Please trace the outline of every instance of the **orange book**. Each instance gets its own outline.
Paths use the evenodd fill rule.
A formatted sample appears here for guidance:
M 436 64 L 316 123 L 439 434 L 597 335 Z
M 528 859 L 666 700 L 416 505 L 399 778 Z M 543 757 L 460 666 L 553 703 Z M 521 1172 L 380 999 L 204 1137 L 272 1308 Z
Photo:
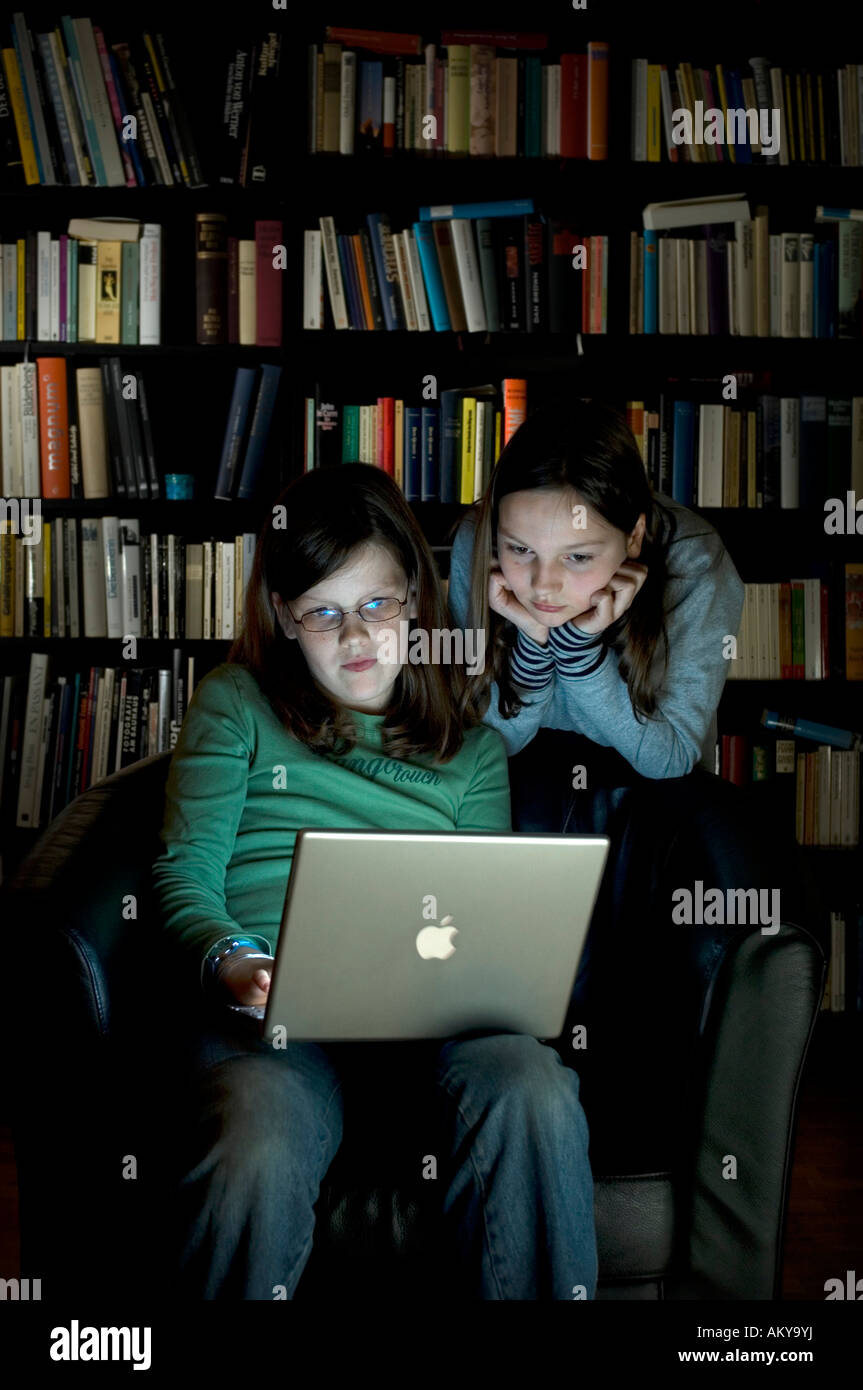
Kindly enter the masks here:
M 846 680 L 863 680 L 863 564 L 850 562 L 845 564 L 845 641 L 846 649 L 845 672 Z
M 588 58 L 588 118 L 587 155 L 589 160 L 606 160 L 608 156 L 609 56 L 609 45 L 605 42 L 589 42 L 587 46 Z
M 526 417 L 527 403 L 527 379 L 505 378 L 503 382 L 503 442 L 505 447 L 512 435 Z
M 359 234 L 353 234 L 352 239 L 357 275 L 363 307 L 366 330 L 374 330 L 374 316 L 363 254 L 362 240 Z
M 41 489 L 43 498 L 67 499 L 71 497 L 71 487 L 68 430 L 68 411 L 66 361 L 64 357 L 36 357 L 38 380 L 38 404 L 40 443 Z

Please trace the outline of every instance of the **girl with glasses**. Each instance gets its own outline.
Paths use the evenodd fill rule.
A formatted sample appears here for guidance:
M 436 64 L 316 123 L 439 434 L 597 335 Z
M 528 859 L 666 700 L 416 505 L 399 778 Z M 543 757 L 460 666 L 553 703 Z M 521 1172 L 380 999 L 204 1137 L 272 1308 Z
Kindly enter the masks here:
M 447 611 L 431 551 L 394 480 L 368 464 L 306 474 L 287 489 L 259 538 L 245 599 L 243 627 L 226 660 L 198 684 L 180 733 L 168 776 L 162 852 L 152 871 L 163 920 L 187 997 L 204 996 L 171 1052 L 181 1078 L 177 1119 L 184 1135 L 169 1228 L 180 1236 L 176 1297 L 258 1299 L 293 1298 L 312 1248 L 318 1190 L 347 1130 L 361 1118 L 366 1146 L 375 1143 L 371 1104 L 389 1124 L 408 1103 L 418 1107 L 425 1151 L 439 1156 L 439 1212 L 450 1256 L 448 1292 L 481 1299 L 568 1299 L 595 1295 L 596 1267 L 592 1177 L 577 1073 L 533 1037 L 504 1033 L 415 1045 L 290 1042 L 282 1049 L 232 1033 L 223 1003 L 265 1004 L 296 833 L 302 827 L 431 831 L 505 831 L 511 828 L 506 752 L 499 734 L 483 725 L 471 699 L 472 679 L 458 666 L 404 661 L 407 628 L 444 629 Z M 381 660 L 385 640 L 397 644 L 400 661 Z M 405 1187 L 418 1176 L 405 1169 Z

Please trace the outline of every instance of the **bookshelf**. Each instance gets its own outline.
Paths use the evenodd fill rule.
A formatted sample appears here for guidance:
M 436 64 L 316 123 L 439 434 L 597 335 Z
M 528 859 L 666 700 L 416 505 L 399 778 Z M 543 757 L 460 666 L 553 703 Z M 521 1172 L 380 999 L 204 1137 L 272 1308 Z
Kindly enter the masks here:
M 630 159 L 632 59 L 746 62 L 755 51 L 789 67 L 845 62 L 843 7 L 827 5 L 836 22 L 794 27 L 784 6 L 772 4 L 723 6 L 720 38 L 713 14 L 691 10 L 673 17 L 613 2 L 584 12 L 549 6 L 454 4 L 426 19 L 410 19 L 393 3 L 351 5 L 338 15 L 267 11 L 264 28 L 282 33 L 282 80 L 275 122 L 276 179 L 242 188 L 212 181 L 232 37 L 193 14 L 162 4 L 147 6 L 147 21 L 163 28 L 208 179 L 207 188 L 2 188 L 3 225 L 64 231 L 71 216 L 125 216 L 161 224 L 165 242 L 163 333 L 160 347 L 31 342 L 30 351 L 86 362 L 114 352 L 145 375 L 161 472 L 193 472 L 197 489 L 194 501 L 70 500 L 44 503 L 44 515 L 136 515 L 146 530 L 220 539 L 260 529 L 270 501 L 302 467 L 305 399 L 322 383 L 344 402 L 386 395 L 415 400 L 423 375 L 434 373 L 441 388 L 526 377 L 529 408 L 563 389 L 609 397 L 622 407 L 698 377 L 770 370 L 775 393 L 860 394 L 863 340 L 629 334 L 629 233 L 640 228 L 646 202 L 740 192 L 770 209 L 771 226 L 792 228 L 813 222 L 816 204 L 860 205 L 859 166 L 642 163 Z M 417 31 L 437 43 L 445 27 L 547 32 L 550 54 L 584 50 L 589 40 L 609 40 L 608 159 L 603 161 L 549 157 L 476 158 L 398 151 L 391 155 L 307 152 L 307 50 L 322 41 L 329 18 L 364 28 Z M 523 196 L 549 217 L 582 214 L 586 229 L 609 236 L 607 333 L 377 333 L 374 342 L 354 332 L 303 329 L 303 234 L 325 214 L 347 227 L 375 211 L 388 211 L 395 227 L 411 226 L 421 205 Z M 288 256 L 283 280 L 282 348 L 196 344 L 194 222 L 199 212 L 223 212 L 240 236 L 260 218 L 282 219 Z M 835 575 L 849 562 L 863 562 L 863 536 L 826 536 L 818 508 L 706 510 L 745 582 L 765 582 L 828 570 L 835 601 Z M 259 499 L 227 503 L 212 497 L 234 370 L 268 360 L 284 367 Z M 840 676 L 842 636 L 834 603 L 831 619 L 832 674 L 822 681 L 728 681 L 719 708 L 719 731 L 775 741 L 758 723 L 762 707 L 775 708 L 840 727 L 861 729 L 859 685 Z M 854 913 L 861 910 L 861 850 L 813 846 L 798 850 L 805 874 L 831 888 L 819 905 L 847 910 L 850 980 Z M 463 506 L 417 501 L 416 514 L 447 573 L 447 549 Z M 1 672 L 25 672 L 33 649 L 68 659 L 68 640 L 18 637 L 0 641 Z M 116 642 L 94 637 L 77 641 L 73 659 L 78 668 L 119 662 Z M 746 796 L 787 825 L 787 789 L 773 781 L 748 785 Z M 195 657 L 195 680 L 225 657 L 228 641 L 186 641 L 178 644 Z M 8 825 L 3 830 L 4 877 L 10 874 L 37 832 Z M 138 664 L 169 664 L 174 640 L 141 638 Z M 0 364 L 20 359 L 23 344 L 0 342 Z M 112 38 L 110 12 L 101 10 L 103 27 Z

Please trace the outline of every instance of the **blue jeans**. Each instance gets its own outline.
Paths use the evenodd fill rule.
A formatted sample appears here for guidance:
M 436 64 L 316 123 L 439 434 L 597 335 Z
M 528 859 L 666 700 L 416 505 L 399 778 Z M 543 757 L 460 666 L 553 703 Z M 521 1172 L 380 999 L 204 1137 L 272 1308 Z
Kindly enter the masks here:
M 236 1032 L 216 1018 L 190 1041 L 184 1101 L 185 1137 L 180 1136 L 176 1209 L 169 1224 L 179 1242 L 177 1298 L 255 1300 L 293 1296 L 311 1251 L 319 1187 L 341 1143 L 347 1088 L 373 1088 L 385 1114 L 399 1116 L 407 1084 L 415 1104 L 427 1103 L 435 1122 L 442 1223 L 458 1264 L 459 1285 L 468 1299 L 572 1300 L 575 1286 L 585 1286 L 581 1297 L 595 1297 L 597 1260 L 587 1122 L 579 1100 L 579 1076 L 552 1049 L 529 1036 L 501 1033 L 407 1044 L 289 1042 L 283 1050 Z M 426 1060 L 407 1074 L 381 1061 L 398 1055 Z

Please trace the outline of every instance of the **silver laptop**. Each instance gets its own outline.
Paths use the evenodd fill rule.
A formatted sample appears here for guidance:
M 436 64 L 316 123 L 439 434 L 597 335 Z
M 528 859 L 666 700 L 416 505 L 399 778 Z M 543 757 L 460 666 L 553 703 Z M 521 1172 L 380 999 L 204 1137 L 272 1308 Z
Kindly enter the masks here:
M 475 1030 L 511 1031 L 546 1039 L 561 1035 L 610 844 L 608 837 L 553 834 L 423 833 L 301 830 L 297 838 L 266 1008 L 232 1007 L 232 1013 L 245 1015 L 265 1040 L 374 1041 L 452 1037 Z

